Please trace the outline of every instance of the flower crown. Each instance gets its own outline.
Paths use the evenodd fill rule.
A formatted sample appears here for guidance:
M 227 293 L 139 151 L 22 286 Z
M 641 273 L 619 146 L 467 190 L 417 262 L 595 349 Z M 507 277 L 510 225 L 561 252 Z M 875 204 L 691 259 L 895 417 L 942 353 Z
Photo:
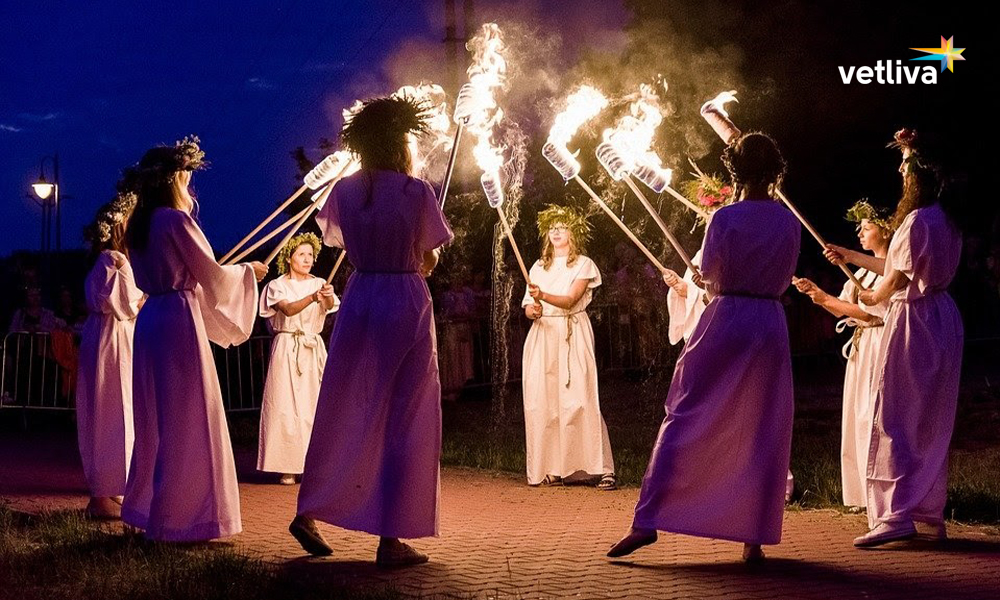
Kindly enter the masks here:
M 733 188 L 717 175 L 709 175 L 703 172 L 693 160 L 689 158 L 689 162 L 695 170 L 691 174 L 696 178 L 683 182 L 680 187 L 685 196 L 695 204 L 702 207 L 710 212 L 714 211 L 724 206 L 732 201 Z
M 135 208 L 138 199 L 134 192 L 128 191 L 117 194 L 112 200 L 105 204 L 97 211 L 94 221 L 85 229 L 85 238 L 94 243 L 105 243 L 110 239 L 112 230 L 127 220 Z
M 284 275 L 289 271 L 289 265 L 291 257 L 297 248 L 304 244 L 308 244 L 313 248 L 314 258 L 319 256 L 321 248 L 321 243 L 319 237 L 313 233 L 308 232 L 294 236 L 279 252 L 276 261 L 279 274 Z
M 573 208 L 565 206 L 549 205 L 548 208 L 538 213 L 537 219 L 539 235 L 544 240 L 552 226 L 561 223 L 570 229 L 575 243 L 581 251 L 589 241 L 591 228 L 585 216 Z
M 890 223 L 890 215 L 889 211 L 881 207 L 874 206 L 865 199 L 861 199 L 854 204 L 847 212 L 845 217 L 847 221 L 860 224 L 863 220 L 867 220 L 879 227 L 888 231 L 892 231 L 893 229 Z

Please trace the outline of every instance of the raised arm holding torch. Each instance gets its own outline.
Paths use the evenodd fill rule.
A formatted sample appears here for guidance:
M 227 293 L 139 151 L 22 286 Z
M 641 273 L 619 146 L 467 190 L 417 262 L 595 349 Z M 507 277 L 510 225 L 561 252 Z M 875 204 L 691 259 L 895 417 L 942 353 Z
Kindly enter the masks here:
M 724 107 L 725 103 L 736 100 L 735 91 L 721 92 L 717 97 L 705 103 L 701 108 L 700 113 L 724 142 L 728 145 L 735 141 L 743 133 L 733 123 Z M 780 189 L 774 189 L 777 196 L 809 232 L 825 251 L 827 247 L 827 242 Z M 854 285 L 861 290 L 866 289 L 851 270 L 844 264 L 837 265 Z

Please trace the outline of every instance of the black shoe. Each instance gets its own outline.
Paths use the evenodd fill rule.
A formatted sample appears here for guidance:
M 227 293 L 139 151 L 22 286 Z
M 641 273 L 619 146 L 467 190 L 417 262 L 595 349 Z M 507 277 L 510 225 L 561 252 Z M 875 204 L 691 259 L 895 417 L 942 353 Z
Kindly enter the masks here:
M 289 531 L 307 553 L 314 556 L 330 556 L 334 550 L 330 547 L 316 527 L 312 519 L 299 515 L 292 522 L 289 527 Z

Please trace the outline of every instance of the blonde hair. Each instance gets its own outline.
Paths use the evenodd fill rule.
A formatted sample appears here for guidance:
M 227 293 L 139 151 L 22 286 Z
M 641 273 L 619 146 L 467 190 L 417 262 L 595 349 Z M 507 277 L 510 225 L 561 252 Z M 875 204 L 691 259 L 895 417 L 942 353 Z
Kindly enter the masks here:
M 548 236 L 543 236 L 540 262 L 545 270 L 549 270 L 554 258 L 554 248 Z M 569 252 L 567 256 L 567 266 L 573 266 L 581 254 L 571 229 L 567 228 L 569 235 Z

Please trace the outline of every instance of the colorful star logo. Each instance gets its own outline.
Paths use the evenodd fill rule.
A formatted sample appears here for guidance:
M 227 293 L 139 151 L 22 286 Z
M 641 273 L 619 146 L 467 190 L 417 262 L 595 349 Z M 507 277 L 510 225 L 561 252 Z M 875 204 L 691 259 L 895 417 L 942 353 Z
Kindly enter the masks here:
M 935 60 L 940 61 L 941 73 L 946 69 L 954 73 L 953 66 L 955 60 L 966 60 L 961 55 L 965 48 L 954 48 L 953 36 L 947 39 L 941 36 L 941 48 L 909 48 L 912 50 L 923 52 L 929 55 L 909 59 L 911 60 Z

